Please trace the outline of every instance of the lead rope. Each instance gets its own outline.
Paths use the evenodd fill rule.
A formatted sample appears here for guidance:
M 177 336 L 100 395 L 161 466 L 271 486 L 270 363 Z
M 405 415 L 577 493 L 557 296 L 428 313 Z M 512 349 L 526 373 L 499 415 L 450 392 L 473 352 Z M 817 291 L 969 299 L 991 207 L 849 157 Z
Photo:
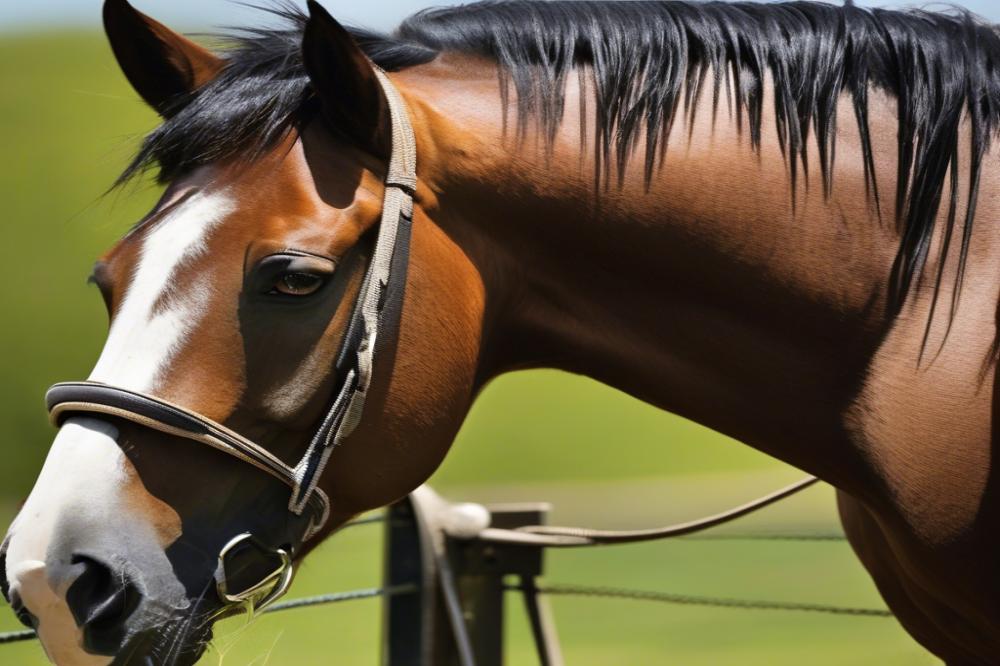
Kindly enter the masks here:
M 659 528 L 624 531 L 601 530 L 586 528 L 537 525 L 513 529 L 485 528 L 474 537 L 481 540 L 502 543 L 560 548 L 567 548 L 634 543 L 685 536 L 710 529 L 753 513 L 813 486 L 820 480 L 814 476 L 809 476 L 789 486 L 724 512 L 703 518 Z

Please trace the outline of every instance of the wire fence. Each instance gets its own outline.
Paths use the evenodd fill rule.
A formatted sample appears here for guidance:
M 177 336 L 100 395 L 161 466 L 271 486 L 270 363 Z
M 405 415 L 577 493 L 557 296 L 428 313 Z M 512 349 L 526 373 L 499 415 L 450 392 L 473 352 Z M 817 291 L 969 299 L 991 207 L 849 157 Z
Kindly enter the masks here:
M 36 631 L 32 630 L 23 630 L 21 631 L 17 631 L 7 632 L 0 634 L 0 644 L 7 644 L 37 639 Z
M 682 594 L 653 590 L 639 590 L 613 587 L 555 583 L 532 583 L 532 589 L 537 593 L 551 597 L 563 596 L 629 600 L 670 604 L 754 611 L 774 611 L 816 613 L 856 617 L 889 618 L 893 614 L 885 608 L 855 607 L 816 603 L 718 597 Z M 392 597 L 421 592 L 419 585 L 408 584 L 385 587 L 373 587 L 306 597 L 279 602 L 264 610 L 264 614 L 330 605 L 366 599 Z M 843 542 L 847 538 L 841 533 L 761 533 L 738 533 L 697 534 L 680 537 L 683 541 L 746 541 Z M 35 630 L 28 629 L 0 633 L 0 645 L 29 641 L 37 638 Z M 387 522 L 386 514 L 374 514 L 357 519 L 345 525 L 341 530 L 364 525 L 372 525 Z M 526 592 L 525 584 L 504 584 L 503 589 L 509 592 Z
M 623 599 L 679 605 L 710 607 L 743 610 L 801 612 L 860 617 L 892 617 L 892 612 L 883 608 L 870 608 L 799 602 L 730 598 L 680 594 L 662 591 L 552 583 L 537 585 L 535 589 L 543 595 Z M 298 609 L 330 605 L 359 600 L 416 593 L 420 589 L 414 585 L 402 585 L 386 588 L 364 588 L 348 591 L 310 596 L 277 603 L 262 612 L 268 614 Z M 845 541 L 845 536 L 838 534 L 751 534 L 688 535 L 684 540 L 701 541 L 802 541 L 830 542 Z M 0 633 L 0 645 L 32 640 L 37 638 L 35 631 L 29 630 Z M 360 519 L 348 524 L 344 528 L 385 522 L 385 518 L 379 515 Z M 520 585 L 504 585 L 506 591 L 521 592 L 525 589 Z
M 534 587 L 539 593 L 551 596 L 566 596 L 625 599 L 673 604 L 747 610 L 804 612 L 866 617 L 892 617 L 891 612 L 885 609 L 852 607 L 807 603 L 727 598 L 677 594 L 665 592 L 608 587 L 565 584 L 539 584 Z M 509 585 L 504 587 L 509 591 L 524 591 L 521 585 Z

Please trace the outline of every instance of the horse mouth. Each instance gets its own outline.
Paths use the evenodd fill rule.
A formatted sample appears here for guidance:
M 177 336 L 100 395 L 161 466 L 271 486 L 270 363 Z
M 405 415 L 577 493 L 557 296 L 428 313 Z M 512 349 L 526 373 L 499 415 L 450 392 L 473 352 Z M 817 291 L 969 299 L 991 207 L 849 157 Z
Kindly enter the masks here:
M 194 623 L 187 617 L 166 624 L 148 632 L 136 636 L 129 640 L 112 660 L 111 666 L 191 666 L 197 663 L 206 650 L 212 638 L 211 620 L 203 619 Z

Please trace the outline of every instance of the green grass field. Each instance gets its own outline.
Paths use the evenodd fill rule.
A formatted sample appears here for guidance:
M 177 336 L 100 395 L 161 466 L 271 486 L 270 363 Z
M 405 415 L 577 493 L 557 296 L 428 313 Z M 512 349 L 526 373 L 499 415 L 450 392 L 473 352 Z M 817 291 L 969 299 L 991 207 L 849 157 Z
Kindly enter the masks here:
M 85 377 L 99 350 L 107 325 L 98 293 L 83 283 L 96 256 L 146 210 L 157 192 L 149 184 L 101 197 L 154 117 L 127 87 L 99 34 L 59 34 L 0 37 L 0 135 L 6 158 L 0 162 L 0 198 L 3 202 L 7 277 L 0 285 L 0 309 L 6 316 L 0 331 L 0 418 L 6 427 L 0 480 L 5 517 L 30 488 L 52 436 L 41 401 L 45 387 L 56 380 Z M 554 372 L 533 372 L 504 377 L 491 385 L 471 413 L 451 455 L 431 483 L 456 499 L 554 501 L 554 521 L 625 527 L 655 524 L 718 510 L 793 480 L 797 473 L 745 447 L 589 381 Z M 891 619 L 851 618 L 780 612 L 756 612 L 621 601 L 557 598 L 553 608 L 569 665 L 666 664 L 817 664 L 902 665 L 935 663 Z M 879 607 L 882 602 L 845 543 L 686 541 L 550 554 L 548 581 L 626 587 L 692 594 Z M 378 658 L 379 602 L 365 601 L 260 618 L 251 625 L 228 621 L 205 664 L 375 664 Z M 381 535 L 377 527 L 358 527 L 329 541 L 302 566 L 292 597 L 379 584 Z M 831 491 L 823 487 L 737 527 L 738 531 L 829 532 L 838 530 Z M 510 603 L 509 664 L 533 664 L 527 629 L 518 603 Z M 0 664 L 45 663 L 37 644 L 0 647 Z M 17 628 L 12 614 L 0 608 L 0 630 Z

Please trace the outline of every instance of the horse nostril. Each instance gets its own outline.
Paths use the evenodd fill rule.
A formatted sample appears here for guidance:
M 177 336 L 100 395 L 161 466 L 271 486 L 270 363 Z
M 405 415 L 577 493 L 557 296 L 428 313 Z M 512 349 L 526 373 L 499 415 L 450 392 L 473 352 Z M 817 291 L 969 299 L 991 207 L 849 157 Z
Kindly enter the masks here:
M 7 601 L 11 603 L 10 588 L 7 573 L 7 553 L 9 540 L 9 536 L 0 546 L 0 592 Z
M 11 607 L 19 621 L 25 626 L 32 629 L 37 629 L 37 621 L 35 617 L 24 605 L 16 591 L 11 593 L 7 572 L 7 551 L 9 540 L 9 536 L 0 546 L 0 591 Z
M 83 565 L 84 569 L 67 590 L 66 602 L 76 622 L 84 631 L 85 648 L 98 653 L 113 653 L 120 644 L 125 632 L 125 621 L 139 605 L 140 599 L 139 591 L 126 574 L 114 571 L 106 565 L 88 556 L 74 555 L 71 561 L 73 565 Z
M 24 605 L 18 595 L 14 592 L 9 600 L 11 607 L 20 623 L 26 627 L 32 629 L 37 629 L 37 619 Z

